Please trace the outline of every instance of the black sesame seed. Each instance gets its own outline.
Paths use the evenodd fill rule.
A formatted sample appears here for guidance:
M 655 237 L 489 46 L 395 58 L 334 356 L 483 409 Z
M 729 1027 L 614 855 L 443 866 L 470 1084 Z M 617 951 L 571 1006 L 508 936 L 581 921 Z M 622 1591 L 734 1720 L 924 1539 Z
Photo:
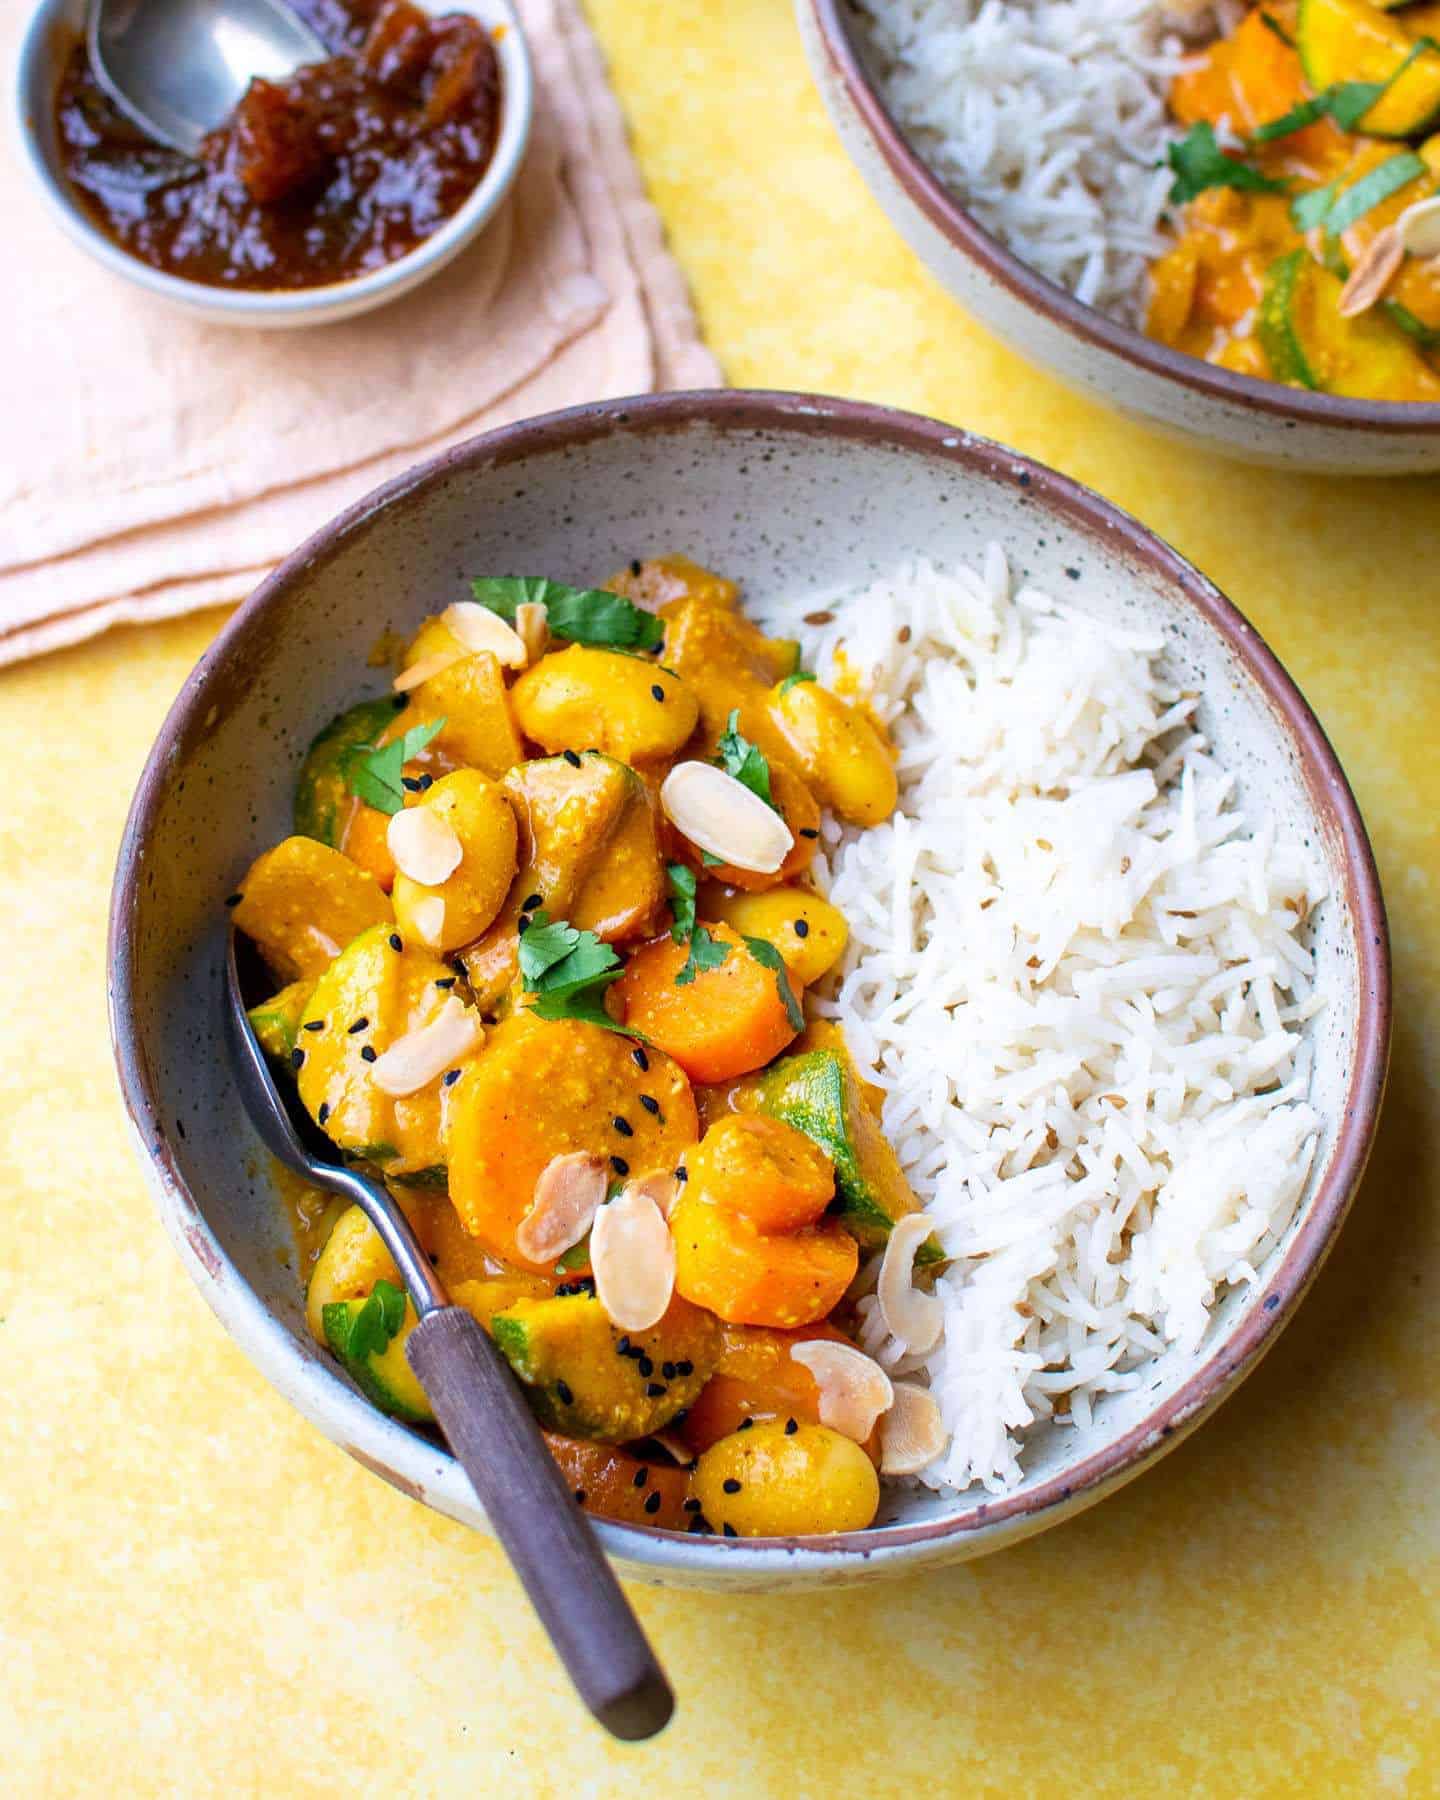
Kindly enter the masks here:
M 815 828 L 800 828 L 799 835 L 807 839 L 814 840 L 819 838 L 820 834 L 819 830 Z
M 638 1359 L 638 1370 L 642 1377 L 648 1378 L 654 1373 L 654 1364 L 651 1358 L 641 1353 Z
M 798 1425 L 796 1420 L 792 1417 L 787 1419 L 784 1428 L 785 1435 L 794 1435 L 798 1430 Z
M 678 1374 L 682 1377 L 687 1377 L 693 1374 L 694 1368 L 693 1362 L 689 1359 L 685 1359 L 677 1362 L 675 1366 Z
M 243 901 L 243 893 L 239 892 L 235 892 L 226 897 L 224 904 L 228 908 L 233 908 Z
M 632 1051 L 632 1059 L 643 1072 L 648 1072 L 649 1066 L 647 1055 L 643 1047 L 636 1045 Z
M 567 1405 L 573 1404 L 574 1394 L 565 1380 L 561 1379 L 556 1381 L 556 1393 L 562 1404 Z
M 391 948 L 397 952 L 403 951 L 403 944 L 401 939 L 398 934 L 391 934 L 389 938 L 389 944 Z
M 324 1027 L 324 1021 L 318 1019 L 304 1022 L 302 1029 L 312 1033 L 323 1031 Z
M 569 765 L 576 768 L 580 767 L 580 758 L 573 750 L 566 748 L 563 753 L 564 758 Z
M 628 1345 L 623 1354 L 627 1357 L 638 1362 L 644 1358 L 644 1353 L 639 1346 L 632 1345 Z
M 665 692 L 662 686 L 658 683 L 652 685 L 650 690 L 653 698 L 658 702 L 663 702 L 665 699 Z
M 732 1495 L 740 1492 L 742 1488 L 741 1481 L 732 1477 L 724 1479 L 722 1486 L 724 1492 Z
M 364 1045 L 361 1050 L 361 1058 L 368 1063 L 374 1063 L 377 1059 L 377 1053 L 373 1046 L 369 1045 Z
M 532 921 L 532 916 L 522 913 L 517 922 L 517 933 L 523 935 L 528 929 Z
M 641 1464 L 632 1478 L 632 1485 L 637 1488 L 643 1488 L 647 1483 L 649 1476 L 649 1466 Z
M 574 1498 L 577 1503 L 584 1504 L 586 1497 L 586 1490 L 580 1488 L 574 1489 Z
M 661 1370 L 662 1375 L 667 1382 L 675 1379 L 677 1372 L 676 1365 L 670 1361 L 666 1361 L 662 1363 Z
M 808 923 L 805 919 L 801 918 L 795 920 L 793 926 L 794 931 L 797 936 L 802 939 L 808 937 L 810 928 Z
M 457 978 L 454 975 L 437 979 L 434 984 L 438 989 L 447 990 L 454 986 Z
M 673 1415 L 670 1421 L 670 1427 L 678 1430 L 683 1424 L 688 1415 L 689 1408 L 683 1408 Z
M 641 1106 L 653 1116 L 660 1117 L 660 1104 L 652 1095 L 642 1094 L 639 1098 Z
M 303 1049 L 297 1047 L 291 1052 L 290 1061 L 292 1067 L 298 1070 L 303 1066 L 305 1059 L 305 1053 Z
M 653 1515 L 661 1508 L 661 1494 L 657 1491 L 651 1491 L 647 1496 L 643 1504 L 643 1509 L 646 1514 Z
M 452 1086 L 460 1079 L 461 1070 L 457 1069 L 451 1069 L 444 1074 L 443 1081 L 443 1086 L 448 1087 Z
M 682 1503 L 682 1510 L 691 1513 L 698 1513 L 701 1509 L 701 1503 L 699 1499 L 692 1496 L 685 1499 Z
M 418 788 L 420 792 L 426 792 L 434 783 L 434 776 L 428 773 L 424 773 L 418 779 Z
M 657 1398 L 666 1394 L 668 1390 L 665 1385 L 657 1382 L 651 1382 L 646 1385 L 645 1391 L 646 1397 Z
M 680 1165 L 674 1170 L 675 1179 L 682 1184 L 688 1181 L 688 1171 L 684 1165 Z
M 633 559 L 630 565 L 630 569 L 632 576 L 638 578 L 642 572 L 642 562 L 638 559 Z
M 369 1021 L 367 1016 L 361 1016 L 354 1021 L 347 1029 L 349 1034 L 353 1035 L 362 1031 L 368 1027 Z
M 322 1102 L 318 1110 L 318 1122 L 323 1126 L 327 1120 L 330 1114 L 330 1107 L 328 1102 Z
M 633 1128 L 623 1116 L 617 1115 L 612 1118 L 612 1126 L 617 1133 L 625 1137 L 634 1137 Z
M 754 1424 L 754 1418 L 746 1416 L 737 1428 L 737 1432 L 741 1432 L 746 1431 L 752 1428 Z
M 728 1538 L 736 1538 L 738 1534 L 733 1526 L 726 1520 L 722 1525 L 723 1535 Z
M 402 786 L 409 792 L 415 793 L 422 792 L 420 778 L 402 776 Z
M 624 1158 L 612 1155 L 609 1160 L 615 1173 L 623 1177 L 629 1174 L 630 1166 Z
M 522 911 L 528 912 L 536 909 L 543 905 L 543 895 L 537 892 L 526 897 L 522 904 Z
M 1067 566 L 1064 571 L 1065 575 L 1070 579 L 1077 582 L 1081 579 L 1081 570 L 1077 567 Z
M 712 1530 L 707 1521 L 697 1513 L 689 1519 L 687 1526 L 687 1531 L 692 1534 L 709 1534 Z
M 618 1341 L 616 1345 L 617 1354 L 623 1357 L 628 1356 L 630 1351 L 630 1341 L 628 1336 L 622 1336 Z
M 408 704 L 408 695 L 402 694 L 398 694 L 393 697 L 392 703 L 396 711 L 403 711 Z

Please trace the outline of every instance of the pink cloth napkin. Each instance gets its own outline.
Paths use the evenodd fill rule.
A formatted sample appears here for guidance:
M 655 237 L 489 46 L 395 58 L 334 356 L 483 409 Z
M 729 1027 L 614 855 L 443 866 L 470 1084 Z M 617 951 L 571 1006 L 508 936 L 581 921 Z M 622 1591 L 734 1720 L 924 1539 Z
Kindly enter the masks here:
M 512 196 L 481 240 L 412 294 L 351 322 L 287 333 L 211 326 L 177 313 L 107 273 L 56 230 L 15 157 L 0 160 L 0 212 L 17 238 L 0 292 L 0 323 L 11 373 L 0 419 L 0 664 L 85 639 L 117 623 L 147 621 L 242 598 L 273 563 L 351 501 L 423 456 L 503 423 L 573 403 L 663 388 L 717 386 L 721 373 L 700 339 L 688 295 L 642 187 L 599 50 L 574 0 L 517 0 L 537 75 L 535 131 Z M 24 9 L 0 9 L 0 66 L 13 51 Z

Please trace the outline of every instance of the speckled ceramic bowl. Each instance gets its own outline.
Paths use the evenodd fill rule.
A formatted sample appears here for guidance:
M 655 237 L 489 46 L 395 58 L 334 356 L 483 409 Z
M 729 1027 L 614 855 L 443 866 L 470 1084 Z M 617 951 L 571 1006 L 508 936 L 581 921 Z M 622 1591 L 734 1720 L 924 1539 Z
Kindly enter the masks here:
M 1157 429 L 1247 461 L 1339 474 L 1392 475 L 1440 471 L 1440 404 L 1404 404 L 1342 399 L 1240 375 L 1170 349 L 1093 309 L 1033 270 L 976 221 L 912 147 L 884 104 L 852 0 L 795 0 L 800 28 L 817 86 L 846 149 L 890 220 L 935 277 L 983 323 L 1023 355 L 1080 391 Z
M 288 831 L 294 771 L 312 734 L 367 686 L 366 655 L 383 628 L 408 631 L 482 572 L 534 572 L 584 584 L 638 554 L 679 548 L 741 580 L 754 598 L 866 583 L 921 548 L 941 563 L 975 562 L 991 539 L 1003 540 L 1016 568 L 1114 616 L 1163 626 L 1180 679 L 1203 692 L 1202 726 L 1242 783 L 1307 835 L 1325 862 L 1333 892 L 1313 924 L 1327 1021 L 1317 1043 L 1316 1101 L 1328 1123 L 1300 1216 L 1254 1290 L 1225 1300 L 1199 1353 L 1161 1360 L 1145 1389 L 1102 1402 L 1092 1428 L 1042 1430 L 1030 1442 L 1024 1486 L 1002 1498 L 889 1491 L 877 1530 L 836 1538 L 747 1544 L 602 1523 L 604 1543 L 629 1572 L 662 1581 L 758 1586 L 839 1581 L 979 1555 L 1058 1522 L 1128 1480 L 1205 1417 L 1255 1363 L 1292 1312 L 1336 1234 L 1366 1159 L 1380 1101 L 1388 1041 L 1389 995 L 1384 913 L 1368 844 L 1342 771 L 1303 699 L 1243 618 L 1180 556 L 1096 495 L 998 446 L 922 419 L 865 406 L 796 396 L 728 392 L 665 396 L 584 408 L 508 427 L 432 460 L 353 507 L 288 559 L 233 618 L 184 687 L 149 759 L 124 836 L 113 899 L 110 952 L 113 1030 L 123 1094 L 164 1221 L 196 1283 L 232 1334 L 282 1393 L 367 1467 L 441 1511 L 480 1527 L 484 1522 L 460 1469 L 434 1440 L 379 1415 L 308 1337 L 283 1214 L 227 1066 L 218 1005 L 225 898 L 258 851 Z

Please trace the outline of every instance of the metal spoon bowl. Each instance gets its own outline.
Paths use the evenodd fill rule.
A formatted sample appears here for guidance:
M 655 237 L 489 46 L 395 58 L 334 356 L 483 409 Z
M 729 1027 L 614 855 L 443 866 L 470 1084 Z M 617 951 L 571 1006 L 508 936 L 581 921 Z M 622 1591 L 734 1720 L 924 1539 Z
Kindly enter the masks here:
M 90 58 L 99 81 L 119 109 L 152 138 L 193 157 L 205 136 L 226 120 L 255 76 L 278 80 L 329 54 L 326 45 L 284 0 L 88 0 L 87 37 Z
M 601 1724 L 621 1739 L 645 1739 L 662 1729 L 673 1712 L 673 1694 L 597 1540 L 552 1457 L 514 1378 L 482 1328 L 470 1314 L 452 1305 L 408 1221 L 384 1185 L 338 1162 L 334 1144 L 315 1126 L 288 1086 L 278 1086 L 248 1019 L 237 950 L 237 932 L 230 928 L 226 953 L 224 1010 L 231 1055 L 243 1103 L 268 1151 L 307 1182 L 359 1204 L 379 1234 L 403 1279 L 419 1319 L 406 1342 L 407 1355 L 435 1415 L 584 1702 Z

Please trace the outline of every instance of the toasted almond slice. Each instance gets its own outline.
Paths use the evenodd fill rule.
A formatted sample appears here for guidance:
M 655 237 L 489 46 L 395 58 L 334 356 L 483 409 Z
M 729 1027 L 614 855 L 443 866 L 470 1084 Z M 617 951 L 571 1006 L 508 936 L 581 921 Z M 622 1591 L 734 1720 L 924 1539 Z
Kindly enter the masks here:
M 918 1290 L 913 1283 L 914 1257 L 931 1232 L 930 1216 L 919 1211 L 901 1218 L 891 1229 L 878 1277 L 876 1291 L 880 1310 L 888 1330 L 910 1352 L 927 1352 L 939 1338 L 943 1323 L 943 1305 L 935 1295 Z
M 427 895 L 416 901 L 411 908 L 411 918 L 417 935 L 431 948 L 439 948 L 444 929 L 446 910 L 444 898 L 438 895 Z
M 881 1426 L 881 1472 L 887 1475 L 913 1475 L 930 1465 L 943 1451 L 948 1440 L 939 1406 L 929 1390 L 907 1381 L 893 1384 L 893 1403 Z
M 631 1179 L 626 1186 L 650 1197 L 655 1203 L 663 1216 L 668 1220 L 678 1194 L 680 1185 L 673 1172 L 667 1169 L 656 1169 Z
M 475 601 L 463 601 L 451 604 L 441 615 L 442 624 L 471 652 L 489 651 L 504 667 L 524 668 L 528 659 L 524 642 L 514 629 L 495 612 Z
M 462 660 L 463 653 L 459 651 L 441 651 L 422 658 L 402 671 L 392 682 L 393 691 L 406 694 L 432 677 L 440 674 Z
M 869 1438 L 877 1419 L 891 1407 L 894 1392 L 891 1381 L 879 1364 L 854 1347 L 834 1340 L 816 1339 L 792 1345 L 790 1358 L 808 1369 L 819 1389 L 820 1422 L 862 1444 Z
M 544 654 L 549 644 L 548 609 L 543 603 L 524 602 L 517 605 L 516 612 L 515 629 L 525 647 L 529 664 L 538 661 Z
M 1350 318 L 1363 314 L 1376 304 L 1404 261 L 1405 249 L 1395 225 L 1380 230 L 1365 248 L 1344 286 L 1337 304 L 1337 311 L 1341 317 Z
M 676 1263 L 675 1246 L 667 1223 L 654 1199 L 631 1184 L 596 1213 L 591 1231 L 590 1256 L 597 1297 L 611 1322 L 625 1331 L 645 1330 L 659 1321 L 669 1305 L 673 1292 Z
M 1405 252 L 1422 259 L 1440 255 L 1440 195 L 1411 203 L 1395 220 L 1394 226 Z
M 794 842 L 793 835 L 779 814 L 742 783 L 713 764 L 693 760 L 677 764 L 666 777 L 660 792 L 662 807 L 673 824 L 693 845 L 740 869 L 760 873 L 772 873 L 779 869 Z
M 662 1431 L 651 1434 L 652 1441 L 665 1451 L 675 1463 L 683 1467 L 688 1467 L 696 1461 L 695 1455 L 683 1438 L 676 1433 Z
M 437 886 L 448 878 L 461 863 L 463 852 L 461 843 L 451 824 L 434 806 L 420 805 L 403 808 L 392 815 L 387 828 L 387 846 L 398 870 L 412 880 L 424 886 Z
M 552 1263 L 584 1238 L 605 1198 L 607 1186 L 607 1163 L 598 1154 L 576 1151 L 553 1157 L 543 1170 L 535 1187 L 531 1208 L 516 1230 L 516 1243 L 523 1256 L 533 1263 Z
M 423 1088 L 472 1051 L 479 1043 L 483 1032 L 477 1016 L 452 994 L 432 1021 L 395 1041 L 370 1067 L 370 1077 L 375 1086 L 392 1097 L 403 1097 Z

